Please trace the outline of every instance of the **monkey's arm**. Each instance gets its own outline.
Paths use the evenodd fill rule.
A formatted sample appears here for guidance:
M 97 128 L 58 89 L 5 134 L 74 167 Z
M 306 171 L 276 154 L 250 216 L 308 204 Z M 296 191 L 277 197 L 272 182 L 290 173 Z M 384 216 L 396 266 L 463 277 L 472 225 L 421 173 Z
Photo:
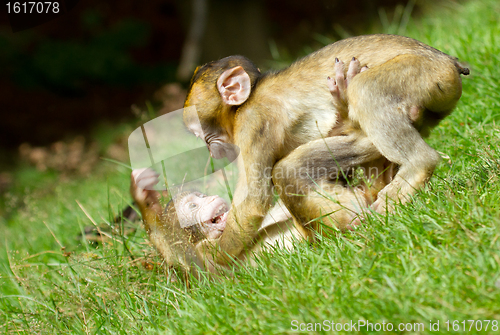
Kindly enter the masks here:
M 240 137 L 235 139 L 240 145 L 244 166 L 244 174 L 240 175 L 239 181 L 235 194 L 235 199 L 245 199 L 238 206 L 234 206 L 235 201 L 229 214 L 227 224 L 218 244 L 221 252 L 220 256 L 216 259 L 218 262 L 227 261 L 226 255 L 234 258 L 239 255 L 242 250 L 250 244 L 257 234 L 263 219 L 270 207 L 273 193 L 272 189 L 271 174 L 274 165 L 278 159 L 273 154 L 279 156 L 282 148 L 275 143 L 284 143 L 284 135 L 282 127 L 278 129 L 275 125 L 279 125 L 283 122 L 277 119 L 273 120 L 274 115 L 266 114 L 264 118 L 262 114 L 247 111 L 236 123 L 246 125 L 236 132 Z M 339 120 L 347 119 L 347 94 L 346 89 L 349 83 L 361 70 L 359 61 L 353 57 L 350 63 L 346 74 L 344 74 L 344 63 L 336 58 L 334 78 L 328 77 L 327 83 L 333 98 L 333 103 L 339 114 Z M 245 120 L 249 115 L 253 116 L 251 120 Z M 275 141 L 268 141 L 271 136 Z M 298 225 L 298 229 L 302 231 L 302 227 Z M 341 133 L 342 125 L 338 127 Z
M 190 272 L 197 276 L 199 268 L 204 269 L 203 262 L 201 262 L 195 251 L 195 246 L 190 242 L 188 233 L 180 227 L 178 218 L 168 218 L 168 213 L 164 213 L 160 201 L 162 195 L 151 188 L 158 183 L 158 175 L 153 169 L 140 169 L 132 171 L 131 178 L 131 184 L 130 191 L 141 213 L 145 227 L 152 243 L 164 259 L 167 265 L 173 266 L 177 265 L 181 266 L 186 273 Z M 164 192 L 163 196 L 168 195 Z
M 232 206 L 228 216 L 225 229 L 217 244 L 220 252 L 216 255 L 216 261 L 222 264 L 226 263 L 230 258 L 234 258 L 239 255 L 242 250 L 249 245 L 256 236 L 261 225 L 263 219 L 269 210 L 272 203 L 273 196 L 271 174 L 275 159 L 271 153 L 274 150 L 266 150 L 268 145 L 263 136 L 256 138 L 249 133 L 253 131 L 249 129 L 242 132 L 240 136 L 245 136 L 254 141 L 242 141 L 238 143 L 246 143 L 246 146 L 240 147 L 240 155 L 239 159 L 240 173 L 237 186 L 234 194 Z M 276 136 L 281 136 L 273 129 L 270 128 L 265 130 L 276 134 Z

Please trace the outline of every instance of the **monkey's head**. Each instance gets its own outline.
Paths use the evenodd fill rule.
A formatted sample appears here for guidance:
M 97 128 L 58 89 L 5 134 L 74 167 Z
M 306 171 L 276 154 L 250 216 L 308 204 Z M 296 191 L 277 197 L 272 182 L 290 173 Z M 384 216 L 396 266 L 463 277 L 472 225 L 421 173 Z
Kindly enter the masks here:
M 231 157 L 229 148 L 223 143 L 233 143 L 233 126 L 236 110 L 247 101 L 254 86 L 261 74 L 258 68 L 248 59 L 242 56 L 230 56 L 217 61 L 208 63 L 196 69 L 191 81 L 184 107 L 184 121 L 187 127 L 191 132 L 205 141 L 213 158 Z M 195 106 L 195 109 L 186 108 Z
M 208 196 L 199 192 L 183 192 L 174 197 L 167 205 L 165 210 L 166 218 L 170 220 L 179 220 L 180 224 L 190 235 L 191 242 L 195 244 L 200 241 L 206 238 L 213 239 L 219 238 L 225 228 L 229 209 L 227 204 L 224 199 L 216 195 L 212 196 Z

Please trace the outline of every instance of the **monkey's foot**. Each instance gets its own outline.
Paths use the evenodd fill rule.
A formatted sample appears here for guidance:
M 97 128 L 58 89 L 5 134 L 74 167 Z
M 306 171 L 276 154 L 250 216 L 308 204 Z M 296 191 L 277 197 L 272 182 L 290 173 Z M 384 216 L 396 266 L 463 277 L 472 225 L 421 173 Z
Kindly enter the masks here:
M 402 192 L 390 192 L 390 190 L 384 191 L 383 189 L 378 195 L 376 201 L 371 205 L 371 209 L 376 212 L 380 214 L 385 214 L 388 212 L 393 212 L 395 207 L 396 203 L 404 203 L 410 199 L 404 196 Z
M 350 63 L 348 68 L 347 75 L 344 75 L 345 66 L 343 62 L 337 58 L 334 66 L 335 74 L 335 78 L 328 77 L 327 80 L 328 87 L 332 95 L 334 101 L 333 102 L 335 106 L 338 110 L 342 110 L 347 108 L 347 88 L 351 80 L 358 74 L 368 69 L 366 66 L 362 68 L 360 66 L 360 62 L 354 56 Z
M 422 173 L 421 174 L 415 173 L 414 175 L 407 178 L 399 177 L 398 175 L 386 186 L 378 193 L 376 201 L 371 205 L 371 209 L 381 214 L 393 211 L 396 204 L 404 204 L 410 200 L 410 196 L 416 192 L 428 179 L 428 174 Z
M 385 197 L 377 199 L 371 206 L 371 209 L 380 214 L 385 214 L 388 212 L 392 212 L 394 208 L 394 202 L 392 199 Z

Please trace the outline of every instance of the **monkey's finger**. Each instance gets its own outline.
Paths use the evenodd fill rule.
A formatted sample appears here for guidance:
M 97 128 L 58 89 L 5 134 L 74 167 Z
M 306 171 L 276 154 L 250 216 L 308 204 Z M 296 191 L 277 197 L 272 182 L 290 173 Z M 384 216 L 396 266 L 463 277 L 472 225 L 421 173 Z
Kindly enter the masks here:
M 138 188 L 148 190 L 152 189 L 159 181 L 158 177 L 154 176 L 151 177 L 138 179 L 136 183 Z
M 159 182 L 159 175 L 157 172 L 150 168 L 147 168 L 143 169 L 139 169 L 133 170 L 132 175 L 136 184 L 138 188 L 145 189 L 150 189 Z
M 141 168 L 139 169 L 134 169 L 132 172 L 132 176 L 134 179 L 138 179 L 136 178 L 142 174 L 142 173 L 148 169 L 149 168 Z
M 327 84 L 330 91 L 332 95 L 336 95 L 338 92 L 338 87 L 336 83 L 335 79 L 331 78 L 332 77 L 327 77 Z
M 349 65 L 346 78 L 346 86 L 348 86 L 350 82 L 354 77 L 356 75 L 360 73 L 360 64 L 359 60 L 354 57 L 353 57 Z
M 361 68 L 360 73 L 365 71 L 369 69 L 367 68 L 369 67 L 365 66 Z
M 133 173 L 134 178 L 139 179 L 149 178 L 154 176 L 158 177 L 159 175 L 156 171 L 151 168 L 143 168 L 139 169 L 133 170 L 132 175 Z
M 338 87 L 339 94 L 342 100 L 343 98 L 344 100 L 346 85 L 345 81 L 344 68 L 344 63 L 336 57 L 335 64 L 335 77 L 336 83 Z

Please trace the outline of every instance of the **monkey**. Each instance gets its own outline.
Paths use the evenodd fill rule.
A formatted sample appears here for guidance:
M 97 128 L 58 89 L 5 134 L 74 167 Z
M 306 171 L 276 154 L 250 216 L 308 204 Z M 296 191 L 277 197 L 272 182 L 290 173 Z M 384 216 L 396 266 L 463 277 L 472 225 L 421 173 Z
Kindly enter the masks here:
M 218 264 L 207 256 L 207 251 L 203 242 L 207 239 L 215 239 L 221 235 L 225 227 L 229 208 L 225 200 L 215 194 L 211 196 L 195 191 L 184 191 L 172 198 L 167 204 L 163 211 L 160 201 L 161 197 L 168 197 L 168 191 L 159 192 L 152 189 L 159 181 L 159 174 L 150 168 L 134 170 L 131 175 L 131 184 L 130 191 L 134 201 L 142 216 L 144 225 L 152 243 L 156 248 L 168 266 L 179 266 L 187 274 L 199 275 L 198 270 L 208 271 L 213 274 L 228 274 L 220 270 L 229 269 L 229 264 Z M 291 250 L 296 242 L 308 240 L 307 234 L 293 223 L 291 215 L 282 202 L 279 202 L 267 213 L 257 234 L 249 247 L 236 258 L 240 263 L 246 262 L 255 265 L 254 256 L 265 250 L 272 251 L 274 247 Z M 339 188 L 345 187 L 338 184 Z M 364 181 L 359 183 L 366 185 Z
M 210 251 L 203 242 L 220 237 L 226 225 L 229 208 L 225 200 L 217 196 L 208 196 L 202 193 L 194 191 L 189 192 L 184 191 L 172 198 L 163 210 L 160 201 L 160 197 L 169 198 L 168 191 L 159 192 L 152 189 L 159 181 L 159 174 L 150 168 L 133 170 L 131 177 L 131 184 L 130 191 L 134 202 L 141 212 L 144 225 L 152 243 L 169 266 L 179 266 L 187 274 L 199 275 L 199 269 L 215 274 L 228 274 L 220 270 L 229 269 L 229 264 L 217 264 L 210 256 Z M 291 215 L 282 202 L 278 201 L 271 210 L 267 213 L 257 234 L 246 250 L 238 255 L 237 261 L 249 263 L 255 265 L 253 256 L 263 250 L 269 250 L 269 246 L 277 247 L 290 250 L 296 241 L 309 240 L 308 234 L 291 220 Z M 349 182 L 338 179 L 335 191 L 340 197 L 352 200 L 350 210 L 353 217 L 361 213 L 372 203 L 377 191 L 388 183 L 387 176 L 380 175 L 375 178 L 367 178 L 368 174 L 364 174 L 361 179 L 356 181 L 353 176 L 354 170 L 345 169 L 346 173 L 344 178 L 349 178 Z M 378 162 L 372 162 L 370 168 L 385 163 L 385 159 Z
M 218 273 L 226 266 L 215 262 L 207 256 L 207 250 L 202 242 L 220 237 L 226 225 L 229 208 L 225 200 L 217 196 L 209 196 L 196 191 L 180 193 L 170 200 L 163 212 L 161 209 L 160 198 L 169 196 L 167 191 L 160 193 L 152 189 L 157 184 L 159 175 L 153 170 L 148 168 L 133 171 L 131 177 L 131 194 L 141 213 L 145 227 L 152 242 L 168 265 L 179 265 L 187 273 L 199 274 L 196 270 L 204 266 L 203 270 L 207 270 L 212 273 Z M 360 180 L 354 179 L 355 166 L 344 166 L 342 178 L 336 177 L 335 194 L 344 199 L 344 205 L 350 205 L 351 217 L 357 217 L 373 202 L 377 192 L 390 182 L 393 172 L 387 169 L 379 173 L 381 166 L 388 164 L 386 160 L 382 158 L 360 166 L 364 170 Z M 256 236 L 247 250 L 238 255 L 237 261 L 254 263 L 252 256 L 271 245 L 286 249 L 291 249 L 294 241 L 311 240 L 308 232 L 291 220 L 291 215 L 282 202 L 278 202 L 266 215 Z M 352 60 L 347 76 L 328 81 L 334 103 L 340 107 L 344 102 L 342 97 L 349 82 L 358 73 L 364 71 L 366 67 L 360 69 L 358 60 Z M 223 146 L 224 150 L 232 150 L 231 146 Z M 373 168 L 376 174 L 371 174 Z M 229 156 L 236 154 L 229 152 Z
M 167 226 L 162 223 L 163 220 L 160 199 L 162 197 L 168 198 L 169 195 L 167 191 L 160 192 L 147 190 L 150 185 L 155 185 L 158 180 L 158 176 L 154 170 L 150 169 L 132 170 L 131 179 L 130 192 L 141 214 L 144 225 L 150 240 L 167 264 L 175 264 L 181 266 L 186 273 L 190 273 L 197 277 L 199 273 L 198 269 L 202 269 L 204 265 L 196 254 L 194 246 L 190 239 L 189 233 L 181 227 L 179 221 L 172 221 L 172 224 Z
M 184 191 L 172 198 L 167 204 L 163 211 L 160 201 L 161 197 L 168 197 L 168 192 L 159 193 L 151 188 L 158 183 L 158 174 L 151 168 L 133 170 L 131 177 L 131 183 L 130 192 L 142 216 L 144 225 L 152 243 L 165 261 L 168 266 L 178 266 L 187 274 L 191 273 L 199 277 L 199 269 L 214 274 L 224 274 L 225 267 L 217 264 L 202 255 L 207 252 L 201 249 L 203 246 L 200 242 L 207 238 L 211 239 L 219 237 L 224 229 L 229 208 L 225 200 L 216 195 L 210 196 L 195 191 L 191 192 Z M 291 216 L 284 206 L 277 204 L 266 216 L 260 229 L 250 248 L 246 252 L 239 255 L 238 261 L 253 264 L 253 256 L 264 250 L 268 250 L 269 246 L 291 249 L 294 242 L 304 240 L 305 236 L 291 223 Z
M 196 69 L 190 84 L 184 106 L 184 121 L 189 131 L 204 140 L 213 157 L 228 155 L 226 144 L 235 144 L 240 150 L 239 162 L 244 163 L 234 195 L 232 207 L 228 214 L 226 228 L 220 237 L 212 242 L 217 252 L 216 262 L 224 263 L 237 256 L 256 235 L 271 202 L 274 186 L 296 223 L 304 225 L 319 217 L 327 224 L 334 225 L 342 230 L 347 228 L 352 219 L 341 206 L 346 202 L 333 191 L 332 196 L 340 207 L 334 209 L 319 196 L 316 187 L 337 183 L 330 176 L 340 175 L 343 166 L 353 166 L 386 159 L 382 165 L 395 166 L 395 174 L 389 183 L 380 190 L 370 208 L 381 214 L 391 210 L 395 202 L 403 203 L 429 180 L 440 159 L 439 154 L 422 140 L 442 119 L 451 113 L 462 94 L 461 74 L 468 75 L 470 71 L 459 64 L 457 59 L 411 38 L 394 35 L 377 34 L 349 38 L 335 42 L 295 62 L 281 71 L 263 73 L 249 60 L 242 56 L 231 56 L 204 65 Z M 346 74 L 343 65 L 352 57 L 368 69 L 354 76 L 345 89 L 345 110 L 339 110 L 325 81 L 326 77 L 341 78 Z M 310 169 L 326 168 L 326 173 L 298 178 L 290 175 L 298 169 Z M 191 105 L 196 107 L 196 116 L 192 112 Z

